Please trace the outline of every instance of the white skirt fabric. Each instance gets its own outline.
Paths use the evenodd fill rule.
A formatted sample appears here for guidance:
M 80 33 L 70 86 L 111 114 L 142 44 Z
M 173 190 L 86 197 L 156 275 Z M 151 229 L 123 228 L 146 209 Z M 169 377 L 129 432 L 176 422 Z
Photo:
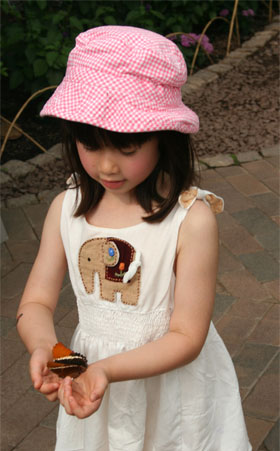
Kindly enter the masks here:
M 243 417 L 237 380 L 231 359 L 213 324 L 211 324 L 206 342 L 198 358 L 190 364 L 170 372 L 150 378 L 116 383 L 110 385 L 97 412 L 83 420 L 67 415 L 63 407 L 60 408 L 57 426 L 57 438 L 56 451 L 199 451 L 252 451 L 249 443 Z M 87 355 L 89 363 L 126 350 L 122 344 L 110 342 L 87 335 L 78 326 L 72 341 L 72 349 Z

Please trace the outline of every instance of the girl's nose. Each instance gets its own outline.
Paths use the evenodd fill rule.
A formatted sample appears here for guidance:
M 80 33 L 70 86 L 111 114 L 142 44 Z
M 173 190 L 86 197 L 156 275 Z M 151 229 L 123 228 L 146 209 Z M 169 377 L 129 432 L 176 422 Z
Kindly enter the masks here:
M 115 152 L 108 150 L 103 150 L 100 152 L 99 165 L 99 169 L 101 173 L 106 174 L 114 174 L 118 172 L 119 170 L 117 162 L 116 153 L 117 152 L 113 153 Z

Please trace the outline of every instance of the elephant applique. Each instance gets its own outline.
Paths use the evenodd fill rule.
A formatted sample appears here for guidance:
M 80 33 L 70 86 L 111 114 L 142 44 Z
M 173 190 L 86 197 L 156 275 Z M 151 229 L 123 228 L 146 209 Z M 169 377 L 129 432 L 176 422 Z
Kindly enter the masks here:
M 140 281 L 141 271 L 140 252 L 135 250 L 128 242 L 120 239 L 109 237 L 111 238 L 98 238 L 87 240 L 81 247 L 79 253 L 79 270 L 85 290 L 89 294 L 94 292 L 94 275 L 98 272 L 100 284 L 100 296 L 102 300 L 115 302 L 115 293 L 121 293 L 121 301 L 126 304 L 133 305 L 137 305 L 140 292 Z

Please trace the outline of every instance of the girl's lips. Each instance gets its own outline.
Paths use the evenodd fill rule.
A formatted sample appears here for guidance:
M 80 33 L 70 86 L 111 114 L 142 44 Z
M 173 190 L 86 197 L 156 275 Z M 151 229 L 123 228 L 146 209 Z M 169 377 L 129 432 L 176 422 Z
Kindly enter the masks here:
M 101 183 L 106 187 L 112 189 L 116 189 L 121 187 L 125 182 L 125 180 L 117 181 L 113 181 L 101 180 Z

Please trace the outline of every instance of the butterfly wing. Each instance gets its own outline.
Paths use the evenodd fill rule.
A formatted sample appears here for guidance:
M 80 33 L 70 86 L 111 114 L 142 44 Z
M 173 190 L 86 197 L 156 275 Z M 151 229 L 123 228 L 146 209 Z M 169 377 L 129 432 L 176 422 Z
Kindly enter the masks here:
M 65 346 L 60 342 L 58 342 L 53 348 L 52 352 L 53 354 L 53 358 L 54 360 L 61 357 L 65 357 L 74 354 L 74 352 L 70 349 Z
M 61 378 L 65 378 L 67 376 L 74 378 L 78 377 L 79 375 L 87 369 L 87 361 L 86 357 L 81 354 L 73 352 L 73 351 L 65 346 L 60 342 L 54 346 L 53 351 L 53 362 L 48 362 L 47 367 Z
M 64 378 L 68 376 L 75 378 L 81 374 L 87 369 L 79 365 L 75 365 L 64 363 L 48 362 L 47 366 L 53 373 L 57 374 L 60 378 Z

